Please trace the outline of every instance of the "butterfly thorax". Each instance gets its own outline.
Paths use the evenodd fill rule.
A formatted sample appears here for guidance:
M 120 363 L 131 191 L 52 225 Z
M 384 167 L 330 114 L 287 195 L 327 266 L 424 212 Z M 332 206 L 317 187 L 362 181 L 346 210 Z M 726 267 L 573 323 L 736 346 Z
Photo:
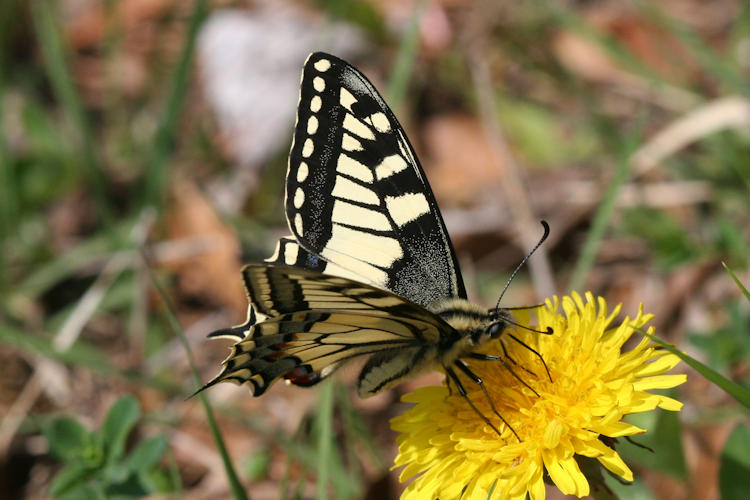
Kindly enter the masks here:
M 508 323 L 510 315 L 505 309 L 493 309 L 489 310 L 467 300 L 458 298 L 452 298 L 430 305 L 429 310 L 441 318 L 453 328 L 452 332 L 444 336 L 440 348 L 442 365 L 447 365 L 473 351 L 479 346 L 491 339 L 500 337 Z

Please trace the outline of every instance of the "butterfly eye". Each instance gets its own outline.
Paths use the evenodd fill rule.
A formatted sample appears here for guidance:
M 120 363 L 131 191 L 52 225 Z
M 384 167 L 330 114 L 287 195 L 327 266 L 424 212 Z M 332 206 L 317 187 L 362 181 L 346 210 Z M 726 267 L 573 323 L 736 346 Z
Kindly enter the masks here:
M 494 323 L 488 328 L 488 333 L 491 338 L 498 338 L 502 333 L 504 328 L 504 324 L 500 322 L 496 322 L 498 323 Z

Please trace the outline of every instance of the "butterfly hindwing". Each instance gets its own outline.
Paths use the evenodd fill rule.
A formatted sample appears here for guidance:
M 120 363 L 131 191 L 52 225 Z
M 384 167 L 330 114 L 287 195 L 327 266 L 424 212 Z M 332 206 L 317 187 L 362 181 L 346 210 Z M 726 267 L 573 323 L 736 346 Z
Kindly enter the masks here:
M 442 328 L 449 328 L 445 322 L 424 308 L 388 291 L 343 277 L 322 274 L 313 270 L 288 266 L 282 266 L 262 264 L 248 264 L 243 270 L 243 278 L 248 295 L 253 298 L 253 304 L 257 312 L 268 317 L 274 317 L 292 312 L 314 310 L 331 310 L 352 312 L 365 311 L 372 315 L 410 318 L 435 324 Z
M 344 362 L 360 356 L 375 355 L 360 373 L 359 391 L 362 396 L 371 395 L 395 383 L 418 367 L 414 364 L 425 359 L 425 353 L 436 346 L 451 329 L 439 318 L 418 306 L 384 290 L 343 278 L 323 275 L 311 270 L 282 266 L 248 265 L 242 273 L 257 310 L 267 319 L 248 326 L 236 327 L 245 337 L 235 344 L 220 374 L 208 386 L 224 380 L 250 385 L 255 396 L 262 394 L 272 383 L 282 377 L 297 385 L 313 385 L 329 375 Z
M 417 304 L 425 306 L 448 297 L 465 297 L 464 287 L 450 240 L 423 171 L 401 126 L 380 95 L 364 75 L 347 63 L 329 54 L 313 53 L 303 68 L 297 124 L 289 161 L 286 189 L 286 213 L 289 226 L 301 247 L 363 281 L 389 290 Z
M 295 238 L 290 236 L 280 238 L 272 255 L 263 261 L 269 264 L 284 266 L 293 266 L 323 273 L 327 273 L 357 280 L 366 281 L 362 277 L 346 269 L 326 261 L 316 254 L 309 252 L 297 242 Z M 254 296 L 246 285 L 246 292 L 249 303 L 248 316 L 245 322 L 238 326 L 218 330 L 210 334 L 208 338 L 228 338 L 235 341 L 243 340 L 253 324 L 265 320 L 267 316 L 259 312 L 254 302 Z M 379 285 L 370 281 L 371 285 Z

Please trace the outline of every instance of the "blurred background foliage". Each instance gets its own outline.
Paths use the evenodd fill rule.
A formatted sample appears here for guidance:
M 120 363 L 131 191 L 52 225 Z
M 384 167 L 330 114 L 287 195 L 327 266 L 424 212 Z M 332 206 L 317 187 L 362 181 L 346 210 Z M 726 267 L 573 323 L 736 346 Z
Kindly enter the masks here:
M 724 261 L 747 285 L 750 226 L 750 5 L 743 1 L 536 1 L 200 0 L 3 0 L 0 4 L 0 336 L 0 498 L 136 498 L 148 494 L 196 498 L 254 497 L 258 498 L 395 498 L 402 487 L 389 467 L 396 448 L 387 420 L 405 410 L 398 394 L 441 378 L 432 373 L 367 401 L 356 399 L 351 383 L 357 370 L 343 370 L 336 382 L 311 391 L 279 385 L 257 401 L 235 386 L 209 390 L 212 412 L 202 410 L 199 399 L 184 400 L 199 385 L 181 339 L 191 346 L 202 381 L 216 373 L 228 346 L 203 340 L 209 331 L 242 321 L 247 307 L 238 273 L 242 263 L 264 259 L 286 229 L 283 214 L 283 183 L 302 63 L 309 51 L 326 49 L 356 64 L 387 95 L 422 159 L 459 255 L 471 297 L 493 304 L 506 278 L 539 233 L 538 219 L 548 219 L 553 234 L 510 289 L 505 306 L 532 304 L 553 293 L 589 289 L 632 314 L 640 302 L 654 314 L 658 335 L 746 388 L 750 388 L 750 308 L 720 262 Z M 686 404 L 681 414 L 652 413 L 644 449 L 624 442 L 621 448 L 638 472 L 635 485 L 609 484 L 621 498 L 741 498 L 750 488 L 748 410 L 691 370 L 688 382 L 674 395 Z M 219 428 L 227 448 L 211 437 Z

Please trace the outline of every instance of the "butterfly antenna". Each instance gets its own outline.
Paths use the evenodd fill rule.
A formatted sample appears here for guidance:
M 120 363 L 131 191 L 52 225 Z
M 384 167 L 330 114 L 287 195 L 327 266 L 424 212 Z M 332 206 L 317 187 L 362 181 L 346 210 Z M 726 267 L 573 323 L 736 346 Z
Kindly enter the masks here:
M 528 260 L 547 238 L 550 233 L 550 228 L 547 222 L 543 220 L 540 220 L 544 230 L 543 235 L 537 243 L 531 250 L 522 260 L 515 269 L 509 278 L 504 288 L 501 293 L 496 305 L 495 309 L 498 310 L 503 297 L 509 287 L 509 286 L 519 271 Z
M 503 321 L 508 324 L 534 333 L 546 335 L 550 335 L 554 334 L 553 328 L 549 326 L 544 330 L 538 330 L 521 324 L 516 322 L 509 318 L 503 318 Z
M 519 338 L 512 334 L 508 335 L 515 341 L 538 357 L 545 369 L 548 378 L 550 382 L 553 382 L 549 369 L 542 355 L 536 350 L 530 346 L 519 339 Z

